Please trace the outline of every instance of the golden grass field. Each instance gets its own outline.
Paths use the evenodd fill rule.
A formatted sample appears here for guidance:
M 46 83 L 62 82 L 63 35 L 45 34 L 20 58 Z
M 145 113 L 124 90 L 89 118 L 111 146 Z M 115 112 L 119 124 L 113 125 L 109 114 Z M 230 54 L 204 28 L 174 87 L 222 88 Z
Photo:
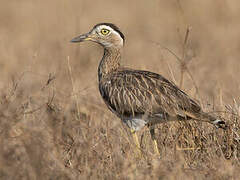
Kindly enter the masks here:
M 203 1 L 157 0 L 113 1 L 107 0 L 91 1 L 75 0 L 71 1 L 61 0 L 44 1 L 18 0 L 2 1 L 0 8 L 0 130 L 0 179 L 135 179 L 240 179 L 240 125 L 239 121 L 240 109 L 240 22 L 239 1 Z M 110 22 L 116 24 L 126 36 L 126 42 L 123 61 L 125 65 L 134 68 L 153 71 L 159 73 L 178 84 L 183 80 L 181 87 L 187 93 L 198 101 L 206 112 L 212 112 L 216 115 L 224 118 L 229 126 L 227 130 L 217 129 L 209 124 L 198 122 L 174 122 L 158 125 L 157 130 L 157 139 L 161 156 L 157 158 L 153 153 L 153 148 L 149 132 L 144 130 L 138 133 L 143 153 L 143 158 L 137 158 L 134 144 L 127 128 L 105 106 L 98 91 L 97 68 L 103 52 L 101 47 L 92 43 L 74 44 L 68 43 L 72 38 L 88 31 L 96 24 L 102 22 Z M 188 69 L 182 69 L 178 60 L 168 51 L 170 50 L 182 58 L 184 37 L 187 27 L 191 27 L 185 51 L 186 56 L 184 62 Z M 184 73 L 181 79 L 181 69 Z

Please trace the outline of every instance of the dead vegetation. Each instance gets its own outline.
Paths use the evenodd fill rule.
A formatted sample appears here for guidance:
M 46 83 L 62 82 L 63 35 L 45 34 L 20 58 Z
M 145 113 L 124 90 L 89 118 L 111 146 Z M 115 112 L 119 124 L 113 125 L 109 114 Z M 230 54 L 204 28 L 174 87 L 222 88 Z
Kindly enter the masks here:
M 29 2 L 25 0 L 22 5 L 17 0 L 5 4 L 5 8 L 1 7 L 1 12 L 3 19 L 0 24 L 0 58 L 1 69 L 0 96 L 0 179 L 237 179 L 240 175 L 240 127 L 239 118 L 240 114 L 239 87 L 239 43 L 235 35 L 239 33 L 240 28 L 235 8 L 239 2 L 200 3 L 196 4 L 182 3 L 180 14 L 184 13 L 184 18 L 192 27 L 192 31 L 185 32 L 187 27 L 182 20 L 177 20 L 179 16 L 179 1 L 162 1 L 146 4 L 146 1 L 139 1 L 139 10 L 135 8 L 135 4 L 128 1 L 116 2 L 104 1 L 109 9 L 109 13 L 98 10 L 103 4 L 73 1 L 71 5 L 61 1 L 51 1 L 47 8 L 44 2 Z M 69 45 L 68 41 L 78 33 L 84 32 L 99 21 L 108 21 L 118 24 L 127 37 L 126 49 L 124 63 L 134 67 L 151 70 L 163 74 L 178 84 L 189 94 L 198 99 L 204 110 L 226 119 L 229 128 L 224 131 L 205 123 L 193 122 L 173 122 L 159 125 L 156 132 L 161 156 L 156 158 L 153 153 L 153 148 L 148 131 L 139 132 L 143 154 L 143 159 L 138 159 L 134 154 L 134 145 L 127 129 L 116 117 L 109 112 L 103 103 L 97 90 L 96 69 L 102 52 L 97 46 L 91 45 L 84 47 Z M 126 20 L 126 12 L 130 19 Z M 142 13 L 141 8 L 146 9 Z M 76 7 L 81 8 L 78 12 Z M 199 8 L 205 12 L 200 12 Z

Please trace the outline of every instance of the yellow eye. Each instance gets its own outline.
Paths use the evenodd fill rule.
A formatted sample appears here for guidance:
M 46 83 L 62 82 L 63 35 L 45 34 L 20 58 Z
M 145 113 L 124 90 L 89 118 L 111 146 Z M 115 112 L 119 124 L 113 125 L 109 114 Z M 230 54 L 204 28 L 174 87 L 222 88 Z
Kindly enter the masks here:
M 101 29 L 101 34 L 105 35 L 109 34 L 110 31 L 107 29 Z

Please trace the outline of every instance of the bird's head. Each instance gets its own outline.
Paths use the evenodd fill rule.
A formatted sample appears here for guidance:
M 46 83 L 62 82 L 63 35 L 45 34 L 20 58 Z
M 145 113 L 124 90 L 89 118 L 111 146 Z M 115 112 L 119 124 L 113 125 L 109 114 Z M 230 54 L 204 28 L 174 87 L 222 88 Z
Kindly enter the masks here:
M 105 48 L 109 48 L 114 47 L 119 48 L 123 46 L 124 44 L 124 36 L 123 34 L 116 25 L 109 23 L 101 23 L 96 25 L 95 25 L 90 32 L 83 34 L 71 40 L 71 42 L 76 43 L 78 42 L 89 41 L 95 42 L 101 45 Z

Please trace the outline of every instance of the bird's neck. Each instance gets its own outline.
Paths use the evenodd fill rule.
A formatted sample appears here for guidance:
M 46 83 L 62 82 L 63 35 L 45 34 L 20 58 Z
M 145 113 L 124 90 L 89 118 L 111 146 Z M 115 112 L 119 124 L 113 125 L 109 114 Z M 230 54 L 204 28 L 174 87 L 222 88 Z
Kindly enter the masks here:
M 100 62 L 98 69 L 99 82 L 102 78 L 103 78 L 110 73 L 111 73 L 117 70 L 120 66 L 121 56 L 122 48 L 108 47 L 109 48 L 104 48 L 104 54 L 101 61 Z

